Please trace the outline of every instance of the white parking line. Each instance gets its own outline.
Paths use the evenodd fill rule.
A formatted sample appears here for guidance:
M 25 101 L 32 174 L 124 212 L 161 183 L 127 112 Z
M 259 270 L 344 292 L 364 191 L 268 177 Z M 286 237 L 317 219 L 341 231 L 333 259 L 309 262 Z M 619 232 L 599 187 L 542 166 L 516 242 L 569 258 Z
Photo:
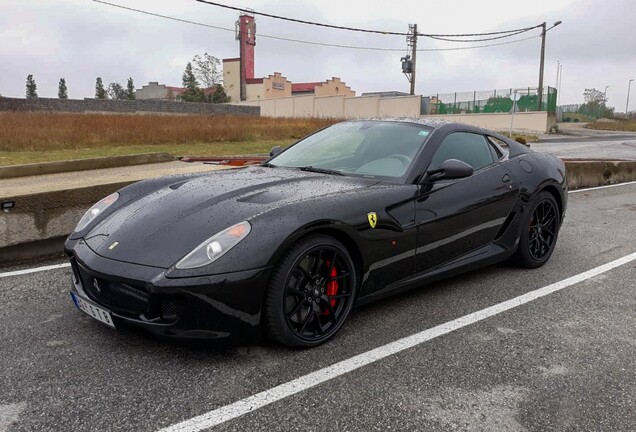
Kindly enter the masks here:
M 533 301 L 606 272 L 620 266 L 636 260 L 636 252 L 574 276 L 495 305 L 464 316 L 382 346 L 334 364 L 233 403 L 213 410 L 201 415 L 162 429 L 158 432 L 195 432 L 212 427 L 252 412 L 280 400 L 308 389 L 352 371 L 441 336 Z
M 628 185 L 632 184 L 636 184 L 636 181 L 632 181 L 628 182 L 620 183 L 608 185 L 596 187 L 587 188 L 583 189 L 578 189 L 569 191 L 569 193 L 573 193 L 584 192 L 593 190 L 609 188 Z
M 70 267 L 70 263 L 61 263 L 63 264 L 52 265 L 39 267 L 14 271 L 2 273 L 0 273 L 0 278 L 15 276 L 23 275 L 33 273 L 45 271 L 62 268 Z

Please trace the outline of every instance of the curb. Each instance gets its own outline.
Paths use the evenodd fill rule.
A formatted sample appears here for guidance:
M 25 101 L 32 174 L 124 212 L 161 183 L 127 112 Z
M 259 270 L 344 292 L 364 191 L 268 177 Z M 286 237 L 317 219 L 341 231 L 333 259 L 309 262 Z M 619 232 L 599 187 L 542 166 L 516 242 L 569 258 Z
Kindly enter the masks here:
M 106 157 L 54 162 L 39 163 L 7 166 L 0 166 L 0 179 L 5 179 L 19 177 L 89 170 L 147 164 L 175 161 L 175 157 L 167 153 L 146 153 L 144 154 Z

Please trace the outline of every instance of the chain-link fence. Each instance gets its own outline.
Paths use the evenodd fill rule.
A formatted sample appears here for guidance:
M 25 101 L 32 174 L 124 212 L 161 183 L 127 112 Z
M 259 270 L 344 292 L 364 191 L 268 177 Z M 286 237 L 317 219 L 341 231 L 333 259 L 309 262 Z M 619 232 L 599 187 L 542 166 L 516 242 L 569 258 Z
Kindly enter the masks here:
M 438 94 L 429 96 L 429 102 L 428 106 L 429 114 L 450 114 L 473 113 L 505 113 L 512 112 L 513 104 L 511 97 L 516 92 L 518 96 L 515 112 L 534 111 L 546 111 L 556 113 L 557 89 L 550 87 L 544 87 L 541 108 L 538 107 L 538 88 L 534 87 L 522 88 L 498 89 L 486 91 L 478 91 Z

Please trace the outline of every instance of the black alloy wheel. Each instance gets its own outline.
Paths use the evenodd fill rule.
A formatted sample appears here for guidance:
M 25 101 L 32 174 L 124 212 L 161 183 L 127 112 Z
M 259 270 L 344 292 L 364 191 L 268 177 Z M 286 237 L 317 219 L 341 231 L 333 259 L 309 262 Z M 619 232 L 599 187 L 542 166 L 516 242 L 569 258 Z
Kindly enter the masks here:
M 520 239 L 518 249 L 514 257 L 514 259 L 518 265 L 528 268 L 536 268 L 541 266 L 547 262 L 553 252 L 556 245 L 560 223 L 560 214 L 558 206 L 554 197 L 548 192 L 541 192 L 535 199 L 533 203 L 528 206 L 529 211 L 521 228 Z
M 338 241 L 330 237 L 319 235 L 305 238 L 290 248 L 275 271 L 268 290 L 265 306 L 265 315 L 269 335 L 275 340 L 289 346 L 302 347 L 316 346 L 328 340 L 338 331 L 348 316 L 353 304 L 357 280 L 353 262 L 346 248 Z
M 556 239 L 557 225 L 557 209 L 550 200 L 544 200 L 538 204 L 534 211 L 528 227 L 529 233 L 528 247 L 530 255 L 536 260 L 540 261 L 552 250 Z

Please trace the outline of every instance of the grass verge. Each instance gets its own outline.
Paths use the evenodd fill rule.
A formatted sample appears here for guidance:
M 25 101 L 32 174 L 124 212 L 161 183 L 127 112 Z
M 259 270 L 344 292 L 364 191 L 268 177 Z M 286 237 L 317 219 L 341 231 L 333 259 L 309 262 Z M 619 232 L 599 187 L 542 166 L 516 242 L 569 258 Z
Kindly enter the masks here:
M 336 119 L 308 118 L 279 118 L 224 116 L 174 115 L 73 114 L 34 113 L 0 112 L 0 151 L 9 152 L 67 150 L 120 146 L 137 146 L 182 145 L 194 143 L 240 143 L 299 139 L 321 128 L 336 123 Z
M 502 135 L 512 139 L 515 140 L 518 138 L 522 138 L 527 142 L 537 142 L 538 140 L 538 136 L 534 135 L 521 133 L 517 133 L 513 132 L 511 137 L 510 132 L 504 132 L 500 131 L 499 133 Z
M 588 123 L 585 127 L 587 128 L 599 130 L 620 131 L 632 132 L 636 132 L 636 120 L 630 120 L 616 119 L 613 121 L 597 121 L 592 123 Z
M 40 151 L 0 151 L 0 166 L 82 159 L 90 158 L 127 155 L 156 152 L 165 152 L 177 156 L 215 156 L 257 154 L 267 154 L 275 145 L 286 146 L 295 141 L 294 140 L 265 140 L 253 142 L 222 142 L 178 144 L 141 145 L 119 146 L 103 146 L 92 148 L 87 148 Z

